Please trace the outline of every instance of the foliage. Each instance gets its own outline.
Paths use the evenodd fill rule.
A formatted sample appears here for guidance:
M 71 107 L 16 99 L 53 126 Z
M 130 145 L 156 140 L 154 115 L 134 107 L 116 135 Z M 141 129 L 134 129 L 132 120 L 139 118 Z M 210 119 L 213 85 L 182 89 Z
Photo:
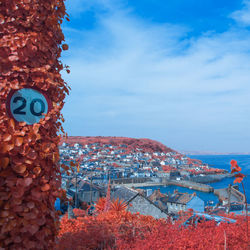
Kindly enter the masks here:
M 233 160 L 231 160 L 231 173 L 234 173 L 234 177 L 235 177 L 234 183 L 240 183 L 242 182 L 244 177 L 245 177 L 245 175 L 239 172 L 242 170 L 240 166 L 239 168 L 237 161 Z
M 0 217 L 0 248 L 9 249 L 52 249 L 57 229 L 57 216 L 54 210 L 54 201 L 59 194 L 60 182 L 60 170 L 57 163 L 59 158 L 57 145 L 61 139 L 57 134 L 59 130 L 63 131 L 61 124 L 63 120 L 60 112 L 64 104 L 64 99 L 68 91 L 68 87 L 61 77 L 60 72 L 64 67 L 58 59 L 62 50 L 67 49 L 67 45 L 59 46 L 64 39 L 60 26 L 65 13 L 64 0 L 5 0 L 0 2 L 0 105 Z M 10 90 L 19 89 L 25 86 L 35 87 L 46 92 L 53 105 L 51 111 L 38 124 L 28 125 L 23 122 L 18 123 L 7 116 L 5 102 Z
M 220 225 L 216 225 L 214 221 L 202 222 L 196 226 L 192 226 L 188 228 L 181 227 L 177 225 L 163 224 L 158 227 L 151 232 L 149 232 L 144 235 L 144 240 L 136 239 L 135 243 L 131 246 L 130 244 L 130 249 L 137 249 L 141 246 L 143 246 L 143 249 L 163 249 L 164 247 L 168 249 L 247 249 L 247 240 L 244 233 L 245 227 L 242 218 L 238 218 L 237 223 L 233 224 L 221 223 Z
M 235 160 L 231 160 L 231 173 L 234 173 L 234 177 L 235 177 L 234 183 L 241 183 L 242 185 L 243 190 L 244 194 L 245 204 L 245 213 L 246 219 L 245 217 L 246 228 L 246 232 L 248 244 L 248 248 L 250 249 L 249 234 L 248 217 L 248 208 L 247 199 L 243 182 L 244 177 L 247 177 L 243 174 L 239 172 L 242 170 L 240 166 L 239 168 L 237 161 Z
M 243 249 L 249 249 L 248 226 L 249 216 L 235 216 L 233 213 L 229 214 L 221 214 L 221 216 L 227 217 L 236 220 L 236 223 L 232 223 L 222 222 L 218 224 L 214 221 L 201 221 L 197 224 L 192 224 L 188 226 L 183 226 L 183 224 L 194 212 L 190 209 L 185 212 L 180 212 L 178 221 L 172 222 L 171 220 L 159 219 L 154 219 L 153 217 L 141 215 L 139 213 L 133 214 L 127 211 L 127 205 L 119 200 L 110 200 L 110 184 L 108 184 L 107 198 L 100 198 L 95 207 L 96 212 L 94 216 L 86 215 L 69 220 L 66 215 L 61 220 L 57 249 L 69 250 L 80 249 L 151 249 Z M 236 161 L 232 161 L 232 173 L 235 168 L 237 173 L 241 170 Z
M 111 201 L 110 199 L 108 202 L 110 203 L 107 209 L 107 199 L 103 197 L 99 199 L 95 206 L 95 210 L 97 214 L 99 214 L 103 212 L 113 211 L 114 212 L 121 212 L 126 210 L 127 206 L 128 205 L 124 202 L 119 200 L 118 198 Z
M 79 217 L 76 219 L 68 219 L 66 215 L 62 218 L 58 237 L 59 241 L 56 249 L 101 249 L 110 247 L 114 247 L 119 241 L 123 242 L 124 241 L 129 242 L 136 237 L 140 237 L 144 231 L 150 230 L 154 223 L 159 223 L 151 217 L 139 215 L 140 214 L 132 214 L 124 210 L 120 211 L 109 210 L 108 212 L 99 213 L 98 215 L 94 216 L 87 216 L 83 218 Z
M 95 216 L 89 216 L 86 212 L 84 217 L 78 217 L 75 219 L 68 219 L 67 214 L 61 219 L 60 230 L 58 236 L 58 244 L 55 250 L 98 249 L 190 249 L 247 249 L 248 241 L 245 231 L 245 225 L 244 216 L 236 216 L 233 214 L 220 214 L 222 216 L 237 220 L 236 223 L 222 223 L 218 225 L 213 221 L 202 221 L 196 225 L 191 225 L 187 227 L 182 226 L 183 222 L 193 214 L 192 209 L 185 212 L 179 213 L 179 219 L 173 223 L 171 220 L 159 219 L 154 219 L 153 217 L 141 215 L 139 213 L 133 214 L 127 211 L 125 203 L 115 200 L 111 202 L 109 211 L 105 211 L 106 198 L 101 198 L 95 206 L 96 210 Z
M 165 220 L 157 220 L 150 216 L 145 216 L 138 214 L 132 214 L 124 210 L 120 211 L 109 210 L 108 212 L 104 212 L 94 216 L 86 216 L 83 218 L 69 219 L 65 215 L 61 221 L 58 239 L 58 244 L 56 249 L 60 250 L 79 249 L 247 249 L 247 240 L 245 232 L 245 224 L 242 216 L 232 217 L 238 221 L 232 224 L 224 223 L 217 225 L 214 221 L 202 222 L 195 226 L 184 227 L 181 225 L 182 221 L 178 221 L 173 224 L 169 221 Z
M 167 147 L 161 143 L 160 142 L 148 139 L 139 139 L 124 137 L 104 137 L 100 136 L 94 137 L 71 136 L 70 136 L 66 138 L 68 139 L 62 139 L 62 142 L 70 143 L 68 144 L 72 145 L 76 143 L 85 144 L 95 143 L 99 143 L 102 145 L 106 144 L 110 144 L 114 146 L 118 146 L 119 148 L 119 145 L 123 144 L 127 146 L 128 151 L 136 148 L 140 148 L 144 150 L 146 152 L 175 152 L 175 151 Z
M 87 213 L 88 212 L 81 209 L 75 208 L 74 207 L 73 212 L 75 217 L 85 217 Z
M 95 206 L 95 211 L 98 213 L 103 212 L 106 204 L 106 198 L 104 197 L 100 197 Z
M 76 219 L 68 219 L 66 214 L 61 221 L 61 225 L 59 233 L 59 241 L 55 249 L 61 250 L 72 249 L 101 249 L 106 248 L 114 244 L 114 237 L 112 233 L 112 229 L 109 226 L 107 222 L 101 220 L 96 223 L 95 218 L 90 216 L 82 218 L 81 216 Z

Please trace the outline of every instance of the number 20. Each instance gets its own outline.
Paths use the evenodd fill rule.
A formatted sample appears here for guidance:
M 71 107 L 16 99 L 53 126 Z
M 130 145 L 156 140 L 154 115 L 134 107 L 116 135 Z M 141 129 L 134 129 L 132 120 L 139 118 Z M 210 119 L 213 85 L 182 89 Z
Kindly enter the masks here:
M 43 101 L 41 99 L 37 98 L 35 99 L 33 99 L 30 104 L 30 112 L 35 116 L 41 116 L 43 112 L 44 114 L 45 109 L 45 105 Z M 25 98 L 19 96 L 14 98 L 13 103 L 18 103 L 16 102 L 21 101 L 21 105 L 15 109 L 14 109 L 13 113 L 16 114 L 22 115 L 26 115 L 26 112 L 22 110 L 26 107 L 27 102 Z M 35 103 L 39 103 L 41 108 L 40 112 L 36 112 L 34 108 L 35 104 Z

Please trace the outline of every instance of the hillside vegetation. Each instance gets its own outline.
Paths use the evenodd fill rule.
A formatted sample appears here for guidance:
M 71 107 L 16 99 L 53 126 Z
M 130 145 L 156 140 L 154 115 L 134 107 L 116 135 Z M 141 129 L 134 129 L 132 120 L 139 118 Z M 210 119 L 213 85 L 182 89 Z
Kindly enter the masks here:
M 76 142 L 77 143 L 84 145 L 85 144 L 100 143 L 101 145 L 106 144 L 110 144 L 114 146 L 118 146 L 122 144 L 126 145 L 130 148 L 137 148 L 143 149 L 148 152 L 165 152 L 163 153 L 172 152 L 177 152 L 172 149 L 168 147 L 157 141 L 149 139 L 144 138 L 138 139 L 134 138 L 122 137 L 100 137 L 102 136 L 94 137 L 73 136 L 68 136 L 67 139 L 63 138 L 61 142 L 61 143 L 65 142 L 68 143 L 73 146 Z

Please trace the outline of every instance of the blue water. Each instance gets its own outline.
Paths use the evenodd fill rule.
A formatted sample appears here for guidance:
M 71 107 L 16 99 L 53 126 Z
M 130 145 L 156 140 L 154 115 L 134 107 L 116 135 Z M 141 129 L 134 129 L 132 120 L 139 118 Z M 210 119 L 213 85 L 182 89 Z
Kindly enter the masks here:
M 246 176 L 243 181 L 243 182 L 245 189 L 248 203 L 250 203 L 250 155 L 199 155 L 195 156 L 193 155 L 188 157 L 201 160 L 205 163 L 209 164 L 211 167 L 223 169 L 230 171 L 230 161 L 233 159 L 237 161 L 239 166 L 242 168 L 242 173 L 246 175 Z M 226 178 L 219 182 L 209 184 L 215 188 L 224 188 L 228 186 L 229 184 L 233 184 L 234 178 Z M 242 193 L 243 191 L 242 186 L 240 183 L 239 188 Z
M 237 161 L 239 166 L 242 168 L 242 173 L 246 175 L 243 181 L 246 193 L 248 203 L 250 203 L 250 155 L 200 155 L 194 156 L 190 156 L 190 158 L 202 160 L 203 162 L 208 164 L 212 167 L 217 168 L 228 170 L 230 173 L 230 161 L 233 159 Z M 169 193 L 167 192 L 173 193 L 175 189 L 180 192 L 184 192 L 191 193 L 196 192 L 197 196 L 204 200 L 206 205 L 207 201 L 212 201 L 216 204 L 218 201 L 218 197 L 211 193 L 206 193 L 186 188 L 175 186 L 168 186 L 166 187 L 142 187 L 142 189 L 152 189 L 153 191 L 160 188 L 161 193 Z M 229 184 L 233 184 L 234 178 L 226 178 L 218 182 L 208 184 L 216 189 L 221 188 L 226 188 Z M 242 186 L 240 183 L 239 188 L 242 193 L 243 191 Z

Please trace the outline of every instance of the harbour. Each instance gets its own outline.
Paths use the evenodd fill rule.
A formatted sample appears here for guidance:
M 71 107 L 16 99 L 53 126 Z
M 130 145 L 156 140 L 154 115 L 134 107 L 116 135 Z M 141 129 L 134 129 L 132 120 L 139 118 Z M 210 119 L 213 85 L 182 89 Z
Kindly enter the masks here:
M 238 186 L 234 186 L 230 185 L 227 187 L 217 189 L 211 186 L 211 185 L 184 180 L 172 180 L 164 178 L 157 182 L 157 180 L 152 181 L 152 179 L 143 180 L 139 178 L 137 179 L 129 180 L 127 179 L 122 182 L 116 179 L 116 185 L 123 185 L 130 188 L 149 189 L 155 190 L 156 189 L 160 189 L 162 193 L 173 192 L 177 190 L 181 192 L 191 193 L 196 192 L 198 196 L 201 196 L 206 203 L 210 203 L 215 204 L 219 203 L 225 205 L 231 203 L 241 203 L 241 204 L 245 202 L 245 198 L 242 192 L 238 191 Z

